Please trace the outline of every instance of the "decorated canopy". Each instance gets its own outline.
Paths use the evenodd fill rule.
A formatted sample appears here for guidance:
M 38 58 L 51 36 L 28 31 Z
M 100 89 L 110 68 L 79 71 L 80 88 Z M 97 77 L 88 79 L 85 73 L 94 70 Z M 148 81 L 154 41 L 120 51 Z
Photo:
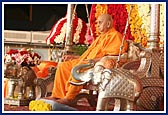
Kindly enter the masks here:
M 130 17 L 129 23 L 125 39 L 133 40 L 134 42 L 141 43 L 142 46 L 147 46 L 147 41 L 150 35 L 151 11 L 151 5 L 149 4 L 132 4 L 132 10 Z M 96 20 L 97 20 L 98 16 L 104 13 L 109 13 L 113 18 L 113 24 L 116 29 L 121 33 L 123 34 L 125 29 L 126 22 L 128 18 L 128 15 L 130 11 L 130 6 L 131 4 L 93 4 L 90 13 L 90 23 L 92 31 L 93 37 L 95 40 L 99 34 L 98 32 Z M 76 16 L 73 20 L 73 24 L 72 39 L 74 44 L 88 44 L 88 40 L 89 38 L 88 34 L 91 34 L 87 25 L 84 21 Z M 62 18 L 53 26 L 50 35 L 46 38 L 47 44 L 56 44 L 63 43 L 65 42 L 66 32 L 66 22 L 67 18 L 66 16 Z M 159 28 L 160 36 L 159 34 L 160 39 L 160 43 L 164 43 L 164 4 L 160 4 L 160 30 Z

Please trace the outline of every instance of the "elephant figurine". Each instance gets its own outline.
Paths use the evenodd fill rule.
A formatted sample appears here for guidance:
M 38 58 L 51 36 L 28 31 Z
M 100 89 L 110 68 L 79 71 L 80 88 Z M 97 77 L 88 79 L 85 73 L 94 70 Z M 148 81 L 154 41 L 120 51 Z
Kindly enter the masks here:
M 120 104 L 120 100 L 118 99 L 125 99 L 127 104 L 126 105 L 124 109 L 127 110 L 133 110 L 134 103 L 138 98 L 140 95 L 142 91 L 142 86 L 139 78 L 128 70 L 127 70 L 120 68 L 107 69 L 105 68 L 101 65 L 95 65 L 95 67 L 93 63 L 89 63 L 87 64 L 83 64 L 76 66 L 72 69 L 72 74 L 73 76 L 76 80 L 83 81 L 78 83 L 71 81 L 70 82 L 71 84 L 78 85 L 82 85 L 88 82 L 91 82 L 92 84 L 97 86 L 99 94 L 98 95 L 98 100 L 96 108 L 97 111 L 100 111 L 105 110 L 109 98 L 114 98 L 116 99 L 115 102 L 116 103 L 114 108 L 115 110 L 119 110 L 121 105 Z M 92 67 L 94 68 L 89 69 L 84 72 L 80 73 L 80 70 L 87 68 L 89 68 Z
M 14 98 L 14 92 L 18 83 L 18 78 L 19 70 L 19 66 L 14 63 L 7 63 L 6 66 L 5 73 L 5 77 L 9 79 L 8 87 L 8 91 L 7 98 Z
M 14 98 L 14 93 L 16 89 L 17 85 L 18 87 L 18 99 L 25 99 L 25 94 L 27 93 L 26 90 L 27 92 L 27 87 L 29 87 L 29 94 L 28 98 L 31 99 L 35 99 L 35 90 L 36 84 L 34 82 L 37 77 L 36 76 L 36 75 L 32 69 L 28 66 L 23 66 L 12 63 L 8 64 L 7 64 L 6 70 L 5 73 L 7 78 L 9 78 L 8 89 L 8 93 L 7 97 L 10 98 Z
M 18 98 L 20 99 L 24 98 L 24 94 L 26 94 L 27 88 L 28 86 L 29 88 L 29 92 L 28 99 L 29 99 L 31 100 L 36 98 L 35 93 L 35 89 L 36 85 L 35 83 L 36 77 L 37 79 L 35 72 L 31 69 L 32 68 L 28 66 L 24 66 L 20 68 L 19 72 L 18 87 Z

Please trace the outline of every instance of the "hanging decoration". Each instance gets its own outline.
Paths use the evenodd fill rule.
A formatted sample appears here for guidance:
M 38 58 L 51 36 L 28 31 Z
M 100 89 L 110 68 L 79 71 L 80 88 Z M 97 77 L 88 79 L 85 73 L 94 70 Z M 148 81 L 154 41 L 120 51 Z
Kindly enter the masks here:
M 46 41 L 48 45 L 63 44 L 65 43 L 66 34 L 67 22 L 67 18 L 66 16 L 62 18 L 53 26 L 49 36 L 46 39 Z M 82 19 L 78 18 L 75 14 L 75 16 L 73 20 L 73 35 L 72 33 L 73 43 L 76 44 L 84 44 L 87 37 L 87 28 L 86 21 L 85 23 Z
M 130 18 L 130 23 L 129 21 L 130 25 L 131 34 L 134 38 L 134 42 L 140 43 L 144 48 L 147 44 L 147 38 L 146 29 L 149 29 L 150 31 L 150 24 L 149 22 L 149 26 L 147 23 L 147 27 L 146 25 L 146 22 L 145 23 L 142 21 L 148 21 L 150 22 L 150 15 L 146 17 L 144 16 L 147 16 L 143 14 L 145 14 L 143 10 L 140 9 L 142 9 L 147 6 L 145 5 L 139 5 L 139 8 L 137 4 L 133 4 L 133 7 L 132 12 Z M 129 10 L 130 5 L 128 3 L 126 8 L 128 12 Z M 143 28 L 144 24 L 146 27 L 148 28 Z M 144 20 L 142 19 L 147 18 Z M 147 11 L 146 13 L 148 13 Z M 149 32 L 148 33 L 149 35 Z
M 142 19 L 142 26 L 141 24 L 142 31 L 142 35 L 143 33 L 145 37 L 146 35 L 147 39 L 149 37 L 150 29 L 150 5 L 148 4 L 138 4 L 138 13 L 139 15 Z

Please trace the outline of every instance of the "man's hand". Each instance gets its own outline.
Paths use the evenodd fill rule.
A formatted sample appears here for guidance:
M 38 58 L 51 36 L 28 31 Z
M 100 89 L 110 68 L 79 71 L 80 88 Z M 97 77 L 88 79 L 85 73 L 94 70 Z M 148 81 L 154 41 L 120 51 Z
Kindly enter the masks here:
M 79 58 L 81 56 L 73 55 L 64 55 L 63 57 L 63 61 L 67 61 Z

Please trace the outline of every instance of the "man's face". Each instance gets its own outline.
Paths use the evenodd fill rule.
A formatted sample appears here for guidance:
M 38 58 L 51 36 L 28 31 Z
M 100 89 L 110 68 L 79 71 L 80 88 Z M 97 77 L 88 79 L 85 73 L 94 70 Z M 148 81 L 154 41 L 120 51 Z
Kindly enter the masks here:
M 98 28 L 99 32 L 104 33 L 108 31 L 107 25 L 107 21 L 104 17 L 100 16 L 99 18 L 98 16 L 97 25 L 98 23 Z

